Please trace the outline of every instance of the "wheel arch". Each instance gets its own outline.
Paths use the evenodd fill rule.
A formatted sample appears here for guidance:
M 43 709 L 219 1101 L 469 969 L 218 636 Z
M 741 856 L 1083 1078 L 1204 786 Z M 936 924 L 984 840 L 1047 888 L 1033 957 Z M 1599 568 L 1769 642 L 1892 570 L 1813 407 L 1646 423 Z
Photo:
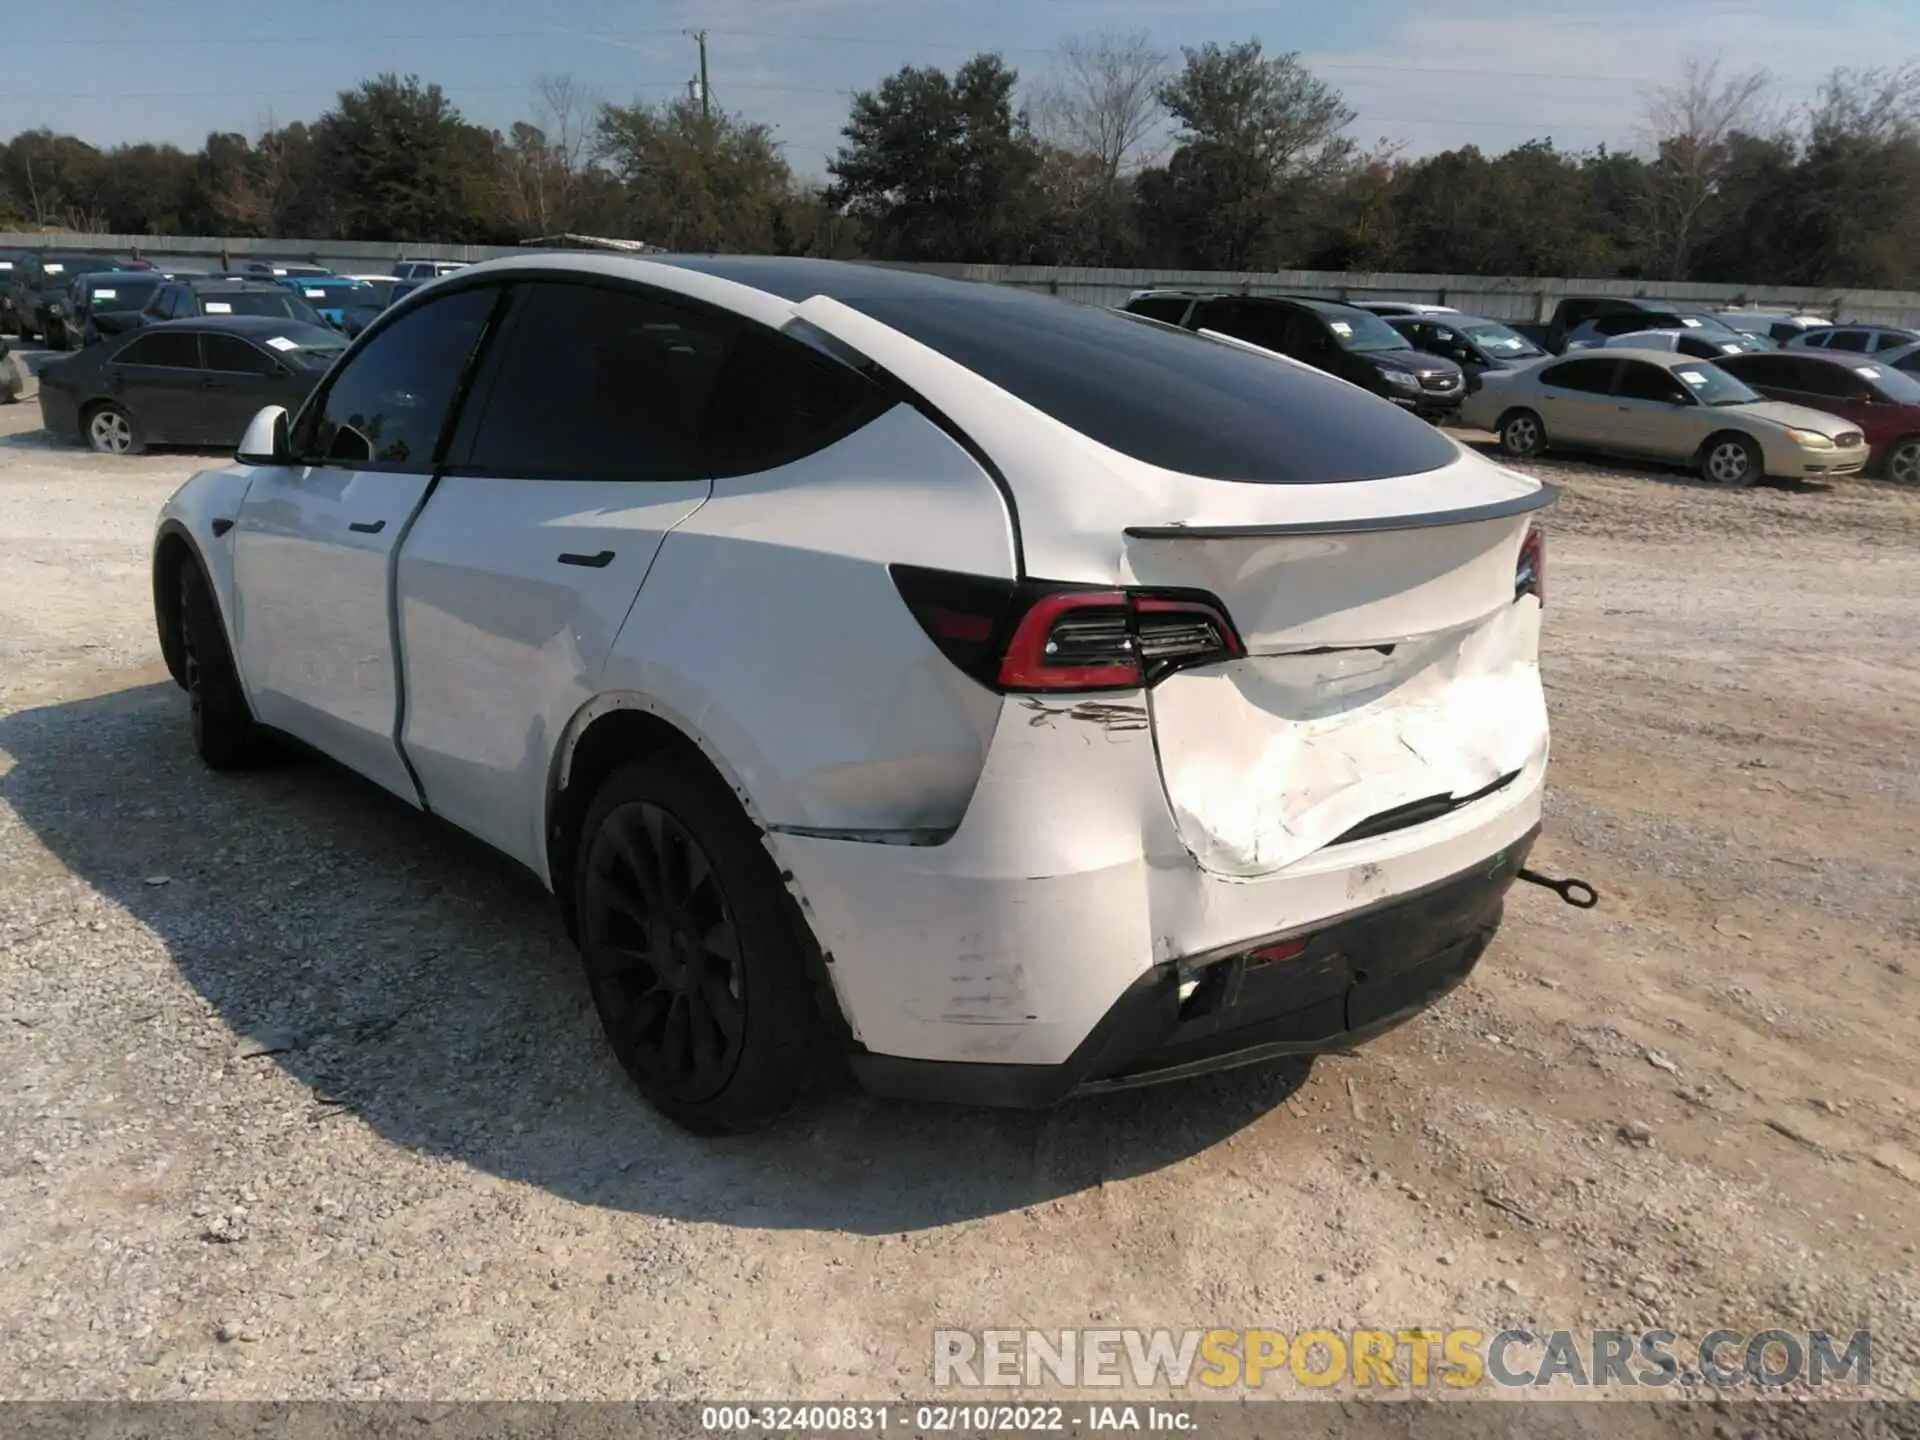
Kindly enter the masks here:
M 186 683 L 180 600 L 180 580 L 185 564 L 194 564 L 210 575 L 204 560 L 186 525 L 176 518 L 167 518 L 158 527 L 152 558 L 152 578 L 155 618 L 161 652 L 170 676 L 184 690 Z
M 754 825 L 765 834 L 766 820 L 739 777 L 694 725 L 672 707 L 648 695 L 632 691 L 610 691 L 594 697 L 576 711 L 555 748 L 549 768 L 544 809 L 547 878 L 570 937 L 578 938 L 571 881 L 584 819 L 600 784 L 621 764 L 648 755 L 672 751 L 712 773 L 732 791 Z

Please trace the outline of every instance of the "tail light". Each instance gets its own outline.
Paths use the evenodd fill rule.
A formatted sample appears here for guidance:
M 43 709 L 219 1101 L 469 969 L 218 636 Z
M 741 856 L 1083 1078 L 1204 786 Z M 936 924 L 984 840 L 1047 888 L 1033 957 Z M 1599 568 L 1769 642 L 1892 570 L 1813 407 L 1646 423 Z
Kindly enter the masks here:
M 1008 581 L 908 566 L 893 566 L 890 571 L 903 600 L 936 646 L 959 668 L 990 688 L 1003 692 L 1103 690 L 1151 685 L 1173 671 L 1242 656 L 1245 648 L 1218 600 L 1202 592 L 1138 589 L 1106 589 L 1038 581 Z
M 1519 554 L 1515 583 L 1515 599 L 1531 594 L 1544 606 L 1544 534 L 1537 528 L 1531 528 L 1523 541 Z

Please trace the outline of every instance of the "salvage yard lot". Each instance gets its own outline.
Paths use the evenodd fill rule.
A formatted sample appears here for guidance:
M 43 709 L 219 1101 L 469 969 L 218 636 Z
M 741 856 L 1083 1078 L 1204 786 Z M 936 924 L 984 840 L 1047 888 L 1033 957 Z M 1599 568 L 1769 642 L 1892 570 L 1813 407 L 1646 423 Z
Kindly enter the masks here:
M 1556 730 L 1546 833 L 1535 866 L 1595 883 L 1603 903 L 1587 914 L 1523 885 L 1480 971 L 1430 1016 L 1309 1074 L 1256 1069 L 1026 1116 L 887 1104 L 836 1091 L 770 1135 L 716 1144 L 673 1131 L 632 1092 L 600 1037 L 576 961 L 542 895 L 508 865 L 318 761 L 239 779 L 203 771 L 153 642 L 145 549 L 155 508 L 205 457 L 98 458 L 44 439 L 32 405 L 0 409 L 0 1368 L 7 1397 L 868 1397 L 928 1394 L 935 1327 L 1484 1325 L 1875 1329 L 1877 1379 L 1905 1393 L 1920 1355 L 1920 975 L 1920 776 L 1913 754 L 1919 704 L 1920 496 L 1875 483 L 1720 493 L 1665 472 L 1540 464 L 1567 493 L 1549 519 L 1546 675 Z

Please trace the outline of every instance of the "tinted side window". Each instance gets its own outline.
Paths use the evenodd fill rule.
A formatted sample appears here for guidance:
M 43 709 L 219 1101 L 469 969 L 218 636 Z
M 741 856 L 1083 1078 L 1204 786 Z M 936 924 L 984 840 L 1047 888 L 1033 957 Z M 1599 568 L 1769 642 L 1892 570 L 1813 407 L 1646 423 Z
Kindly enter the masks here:
M 707 408 L 705 442 L 708 465 L 716 478 L 765 470 L 793 462 L 837 442 L 890 409 L 895 400 L 861 374 L 793 340 L 753 325 L 737 333 Z
M 684 479 L 708 474 L 701 450 L 701 421 L 723 361 L 730 323 L 645 292 L 546 282 L 530 287 L 502 350 L 465 468 L 484 473 L 572 479 Z
M 1640 362 L 1630 361 L 1624 364 L 1614 393 L 1623 398 L 1657 401 L 1674 401 L 1688 398 L 1678 382 L 1664 368 Z
M 1790 369 L 1790 377 L 1786 384 L 1798 391 L 1830 398 L 1838 398 L 1851 393 L 1857 388 L 1846 366 L 1829 362 L 1810 360 L 1789 360 L 1785 363 Z
M 200 368 L 198 337 L 190 332 L 160 332 L 141 335 L 115 356 L 115 362 L 120 364 L 192 369 Z
M 1893 332 L 1884 332 L 1878 336 L 1874 346 L 1876 352 L 1900 347 L 1911 342 L 1906 336 Z
M 1179 324 L 1184 317 L 1190 302 L 1187 297 L 1146 297 L 1131 301 L 1126 308 L 1132 313 L 1167 323 Z
M 274 374 L 276 363 L 263 351 L 237 336 L 221 333 L 208 333 L 201 336 L 206 368 L 217 371 L 262 376 Z
M 1269 350 L 1285 351 L 1290 333 L 1290 322 L 1296 312 L 1276 306 L 1245 302 L 1230 302 L 1219 307 L 1218 317 L 1211 308 L 1205 322 L 1208 328 Z
M 1798 384 L 1802 365 L 1813 369 L 1813 362 L 1802 362 L 1783 355 L 1758 355 L 1747 357 L 1732 357 L 1733 364 L 1721 362 L 1723 367 L 1750 386 L 1794 389 L 1803 388 Z
M 1869 345 L 1869 332 L 1859 329 L 1839 329 L 1828 332 L 1824 343 L 1827 348 L 1864 352 Z
M 1575 360 L 1552 366 L 1542 372 L 1540 377 L 1541 383 L 1555 388 L 1586 393 L 1609 393 L 1617 362 L 1610 360 Z
M 443 297 L 402 316 L 336 370 L 328 390 L 303 415 L 294 444 L 296 452 L 315 462 L 423 472 L 430 467 L 456 391 L 498 297 L 497 289 L 481 288 Z

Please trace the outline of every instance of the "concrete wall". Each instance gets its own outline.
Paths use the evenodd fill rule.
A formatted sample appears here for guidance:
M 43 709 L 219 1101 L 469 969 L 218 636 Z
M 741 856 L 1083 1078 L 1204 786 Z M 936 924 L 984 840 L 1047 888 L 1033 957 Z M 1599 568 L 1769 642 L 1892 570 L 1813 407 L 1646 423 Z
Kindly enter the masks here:
M 1410 300 L 1447 304 L 1467 312 L 1506 320 L 1545 321 L 1559 298 L 1569 295 L 1612 295 L 1664 299 L 1708 308 L 1747 303 L 1797 313 L 1920 326 L 1920 292 L 1765 286 L 1722 286 L 1674 282 L 1297 271 L 1259 273 L 968 265 L 930 265 L 905 267 L 977 281 L 1034 289 L 1084 303 L 1120 304 L 1132 290 L 1154 287 L 1225 289 L 1257 294 L 1300 293 L 1337 299 Z M 223 258 L 302 260 L 345 272 L 385 273 L 400 257 L 475 260 L 528 252 L 516 248 L 280 239 L 82 235 L 0 234 L 0 248 L 54 247 L 133 254 L 188 269 L 218 269 Z

